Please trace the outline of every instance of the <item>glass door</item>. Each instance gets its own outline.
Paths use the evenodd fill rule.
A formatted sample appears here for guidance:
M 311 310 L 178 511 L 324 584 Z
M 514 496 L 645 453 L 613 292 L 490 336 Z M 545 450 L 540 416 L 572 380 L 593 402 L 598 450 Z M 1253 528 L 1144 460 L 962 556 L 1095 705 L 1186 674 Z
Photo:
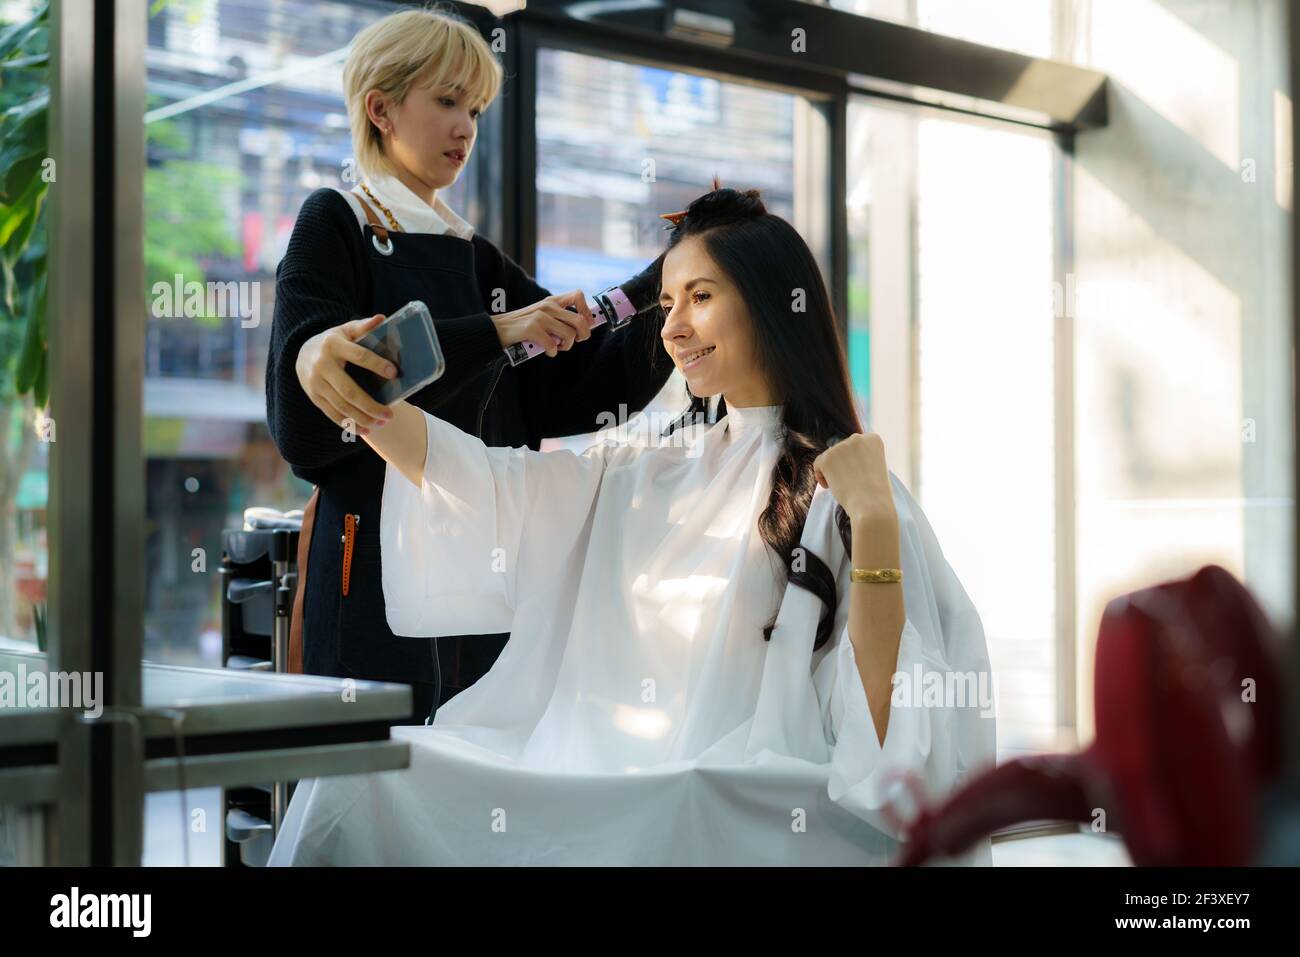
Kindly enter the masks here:
M 555 42 L 536 49 L 535 275 L 540 284 L 556 293 L 577 288 L 592 293 L 631 277 L 662 253 L 666 238 L 661 214 L 678 211 L 711 188 L 715 175 L 723 186 L 759 189 L 768 210 L 794 223 L 816 254 L 830 288 L 830 111 L 826 97 L 741 77 L 693 72 L 671 64 L 612 58 Z M 651 421 L 667 422 L 689 403 L 683 377 L 675 370 L 665 387 L 644 411 Z M 586 449 L 596 435 L 544 440 L 543 449 Z

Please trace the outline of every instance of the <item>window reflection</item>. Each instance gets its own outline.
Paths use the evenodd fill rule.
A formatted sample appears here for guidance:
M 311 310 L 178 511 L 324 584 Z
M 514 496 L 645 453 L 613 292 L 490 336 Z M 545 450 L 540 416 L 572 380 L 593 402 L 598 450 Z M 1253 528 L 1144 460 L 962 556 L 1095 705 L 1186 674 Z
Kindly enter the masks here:
M 667 242 L 661 213 L 680 211 L 709 188 L 716 174 L 724 186 L 761 189 L 768 210 L 795 222 L 795 96 L 681 72 L 545 48 L 538 55 L 537 138 L 538 244 L 537 280 L 554 293 L 580 288 L 591 294 L 630 277 L 654 259 Z M 681 413 L 688 401 L 684 379 L 675 371 L 662 391 L 645 409 L 649 416 Z M 543 449 L 565 448 L 580 451 L 592 444 L 596 435 L 544 440 Z

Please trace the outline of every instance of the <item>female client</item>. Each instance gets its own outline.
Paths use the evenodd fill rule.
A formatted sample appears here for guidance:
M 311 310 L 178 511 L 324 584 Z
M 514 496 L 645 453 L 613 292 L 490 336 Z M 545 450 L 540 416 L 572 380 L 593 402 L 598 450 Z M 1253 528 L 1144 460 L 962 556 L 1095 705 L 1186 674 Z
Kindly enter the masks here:
M 494 447 L 405 402 L 393 404 L 394 419 L 365 438 L 387 463 L 381 512 L 382 581 L 389 624 L 396 635 L 425 636 L 510 632 L 513 638 L 485 677 L 442 707 L 429 727 L 392 729 L 411 746 L 411 767 L 401 771 L 303 781 L 296 789 L 271 864 L 883 864 L 895 857 L 908 817 L 900 792 L 937 797 L 995 758 L 993 704 L 970 691 L 988 686 L 989 664 L 982 624 L 917 503 L 886 465 L 882 443 L 860 425 L 826 287 L 808 247 L 788 223 L 766 211 L 757 193 L 715 188 L 675 219 L 662 274 L 662 346 L 685 377 L 695 402 L 722 393 L 727 415 L 701 434 L 659 443 L 605 441 L 581 454 Z M 959 863 L 991 863 L 987 841 Z

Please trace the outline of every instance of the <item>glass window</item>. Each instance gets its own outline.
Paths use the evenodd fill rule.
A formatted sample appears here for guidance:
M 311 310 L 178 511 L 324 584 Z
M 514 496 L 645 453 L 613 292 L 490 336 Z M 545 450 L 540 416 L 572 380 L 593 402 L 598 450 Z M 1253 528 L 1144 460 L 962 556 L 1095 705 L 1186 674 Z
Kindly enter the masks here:
M 0 648 L 44 649 L 42 620 L 47 594 L 48 566 L 47 538 L 48 444 L 38 423 L 47 401 L 48 374 L 43 369 L 39 317 L 44 311 L 39 295 L 46 271 L 46 207 L 49 185 L 42 168 L 47 158 L 48 70 L 42 56 L 48 49 L 48 15 L 35 21 L 38 5 L 34 0 L 0 0 L 0 32 L 9 42 L 0 57 L 0 114 L 7 114 L 0 123 L 0 149 L 7 161 L 1 176 L 4 240 L 0 247 L 6 268 L 0 272 Z
M 1005 751 L 1048 747 L 1057 744 L 1053 329 L 1050 292 L 1053 273 L 1053 142 L 1043 135 L 857 99 L 849 110 L 850 358 L 856 386 L 869 407 L 871 427 L 883 436 L 891 467 L 915 494 L 984 622 L 999 696 L 999 745 Z
M 145 795 L 144 829 L 141 865 L 146 867 L 223 866 L 223 854 L 227 849 L 225 819 L 227 806 L 224 802 L 225 793 L 222 788 L 208 787 L 177 791 L 155 792 Z M 238 844 L 228 849 L 231 854 L 238 854 Z
M 799 195 L 799 176 L 809 165 L 826 163 L 824 150 L 810 153 L 796 142 L 796 124 L 813 110 L 800 96 L 683 72 L 552 49 L 541 49 L 538 56 L 537 139 L 538 242 L 536 272 L 539 283 L 557 294 L 579 288 L 590 294 L 633 276 L 662 252 L 666 238 L 660 214 L 679 211 L 710 188 L 715 173 L 724 186 L 761 189 L 767 209 L 799 225 L 798 216 L 818 199 Z M 675 371 L 662 392 L 645 408 L 648 415 L 676 416 L 689 403 L 683 378 Z M 595 440 L 591 435 L 545 440 L 543 448 L 585 449 Z M 818 250 L 817 238 L 804 236 Z
M 46 863 L 47 835 L 53 816 L 46 807 L 37 805 L 0 805 L 0 868 L 42 866 Z
M 1043 58 L 1052 57 L 1053 25 L 1059 0 L 830 0 L 830 6 L 850 12 L 897 22 L 947 36 Z
M 14 867 L 19 865 L 18 854 L 18 823 L 19 809 L 12 806 L 0 804 L 0 867 Z
M 390 11 L 383 5 L 294 0 L 270 4 L 240 0 L 197 0 L 183 4 L 153 5 L 148 29 L 145 208 L 145 262 L 150 315 L 146 340 L 144 398 L 148 522 L 145 658 L 168 663 L 221 666 L 220 565 L 222 530 L 240 527 L 245 507 L 303 508 L 311 486 L 293 476 L 271 439 L 265 424 L 264 375 L 274 307 L 275 272 L 303 200 L 322 185 L 350 188 L 352 147 L 340 76 L 348 44 L 357 32 Z M 177 282 L 230 289 L 240 305 L 217 316 L 181 314 L 172 295 L 155 308 L 157 282 L 175 290 Z M 476 227 L 485 213 L 478 189 L 485 133 L 458 183 L 441 196 Z

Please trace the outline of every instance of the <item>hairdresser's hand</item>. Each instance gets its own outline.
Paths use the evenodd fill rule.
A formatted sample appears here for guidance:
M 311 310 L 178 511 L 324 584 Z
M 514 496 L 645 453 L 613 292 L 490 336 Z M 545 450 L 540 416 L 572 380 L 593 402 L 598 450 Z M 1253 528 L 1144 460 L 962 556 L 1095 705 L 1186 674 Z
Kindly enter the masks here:
M 503 348 L 522 341 L 531 340 L 544 347 L 548 356 L 554 356 L 560 351 L 568 351 L 576 341 L 584 341 L 590 337 L 590 328 L 593 318 L 582 290 L 575 290 L 566 294 L 550 296 L 518 310 L 491 316 Z
M 854 433 L 824 451 L 813 461 L 814 475 L 819 485 L 828 489 L 855 525 L 861 523 L 898 522 L 881 436 L 875 433 Z
M 328 329 L 305 341 L 300 349 L 295 365 L 298 380 L 308 398 L 334 423 L 345 429 L 350 425 L 365 436 L 369 429 L 392 419 L 392 412 L 365 392 L 345 369 L 345 361 L 366 368 L 386 378 L 393 378 L 397 374 L 393 364 L 355 341 L 387 318 L 382 313 L 365 319 L 353 320 Z

